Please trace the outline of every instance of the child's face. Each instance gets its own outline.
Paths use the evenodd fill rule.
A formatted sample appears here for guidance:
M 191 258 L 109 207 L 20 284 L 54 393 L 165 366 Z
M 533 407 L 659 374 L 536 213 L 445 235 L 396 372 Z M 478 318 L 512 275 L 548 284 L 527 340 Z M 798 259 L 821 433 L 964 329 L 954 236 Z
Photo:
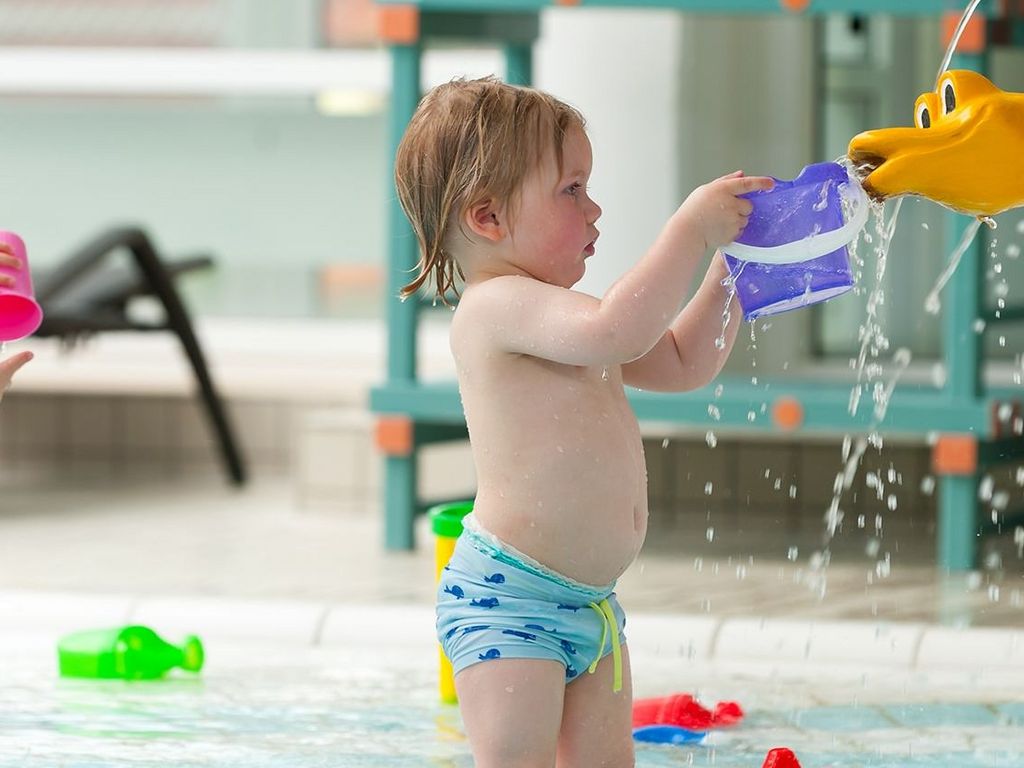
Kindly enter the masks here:
M 581 128 L 570 129 L 564 141 L 562 170 L 560 171 L 553 152 L 549 153 L 542 166 L 525 180 L 514 221 L 512 241 L 516 265 L 534 277 L 548 283 L 568 288 L 580 280 L 585 272 L 584 260 L 594 254 L 594 243 L 599 233 L 594 224 L 602 213 L 601 209 L 588 195 L 586 186 L 592 170 L 592 152 L 589 140 Z

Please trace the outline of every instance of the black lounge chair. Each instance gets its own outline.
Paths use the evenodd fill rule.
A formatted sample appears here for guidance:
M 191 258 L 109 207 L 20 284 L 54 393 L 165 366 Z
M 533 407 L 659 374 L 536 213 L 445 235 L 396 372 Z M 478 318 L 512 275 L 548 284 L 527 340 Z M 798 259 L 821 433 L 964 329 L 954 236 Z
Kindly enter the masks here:
M 217 438 L 225 468 L 232 483 L 238 485 L 245 484 L 247 473 L 223 404 L 214 385 L 187 311 L 175 286 L 175 277 L 187 272 L 211 267 L 214 261 L 207 255 L 172 261 L 161 259 L 148 235 L 138 227 L 107 230 L 79 249 L 52 271 L 39 273 L 35 280 L 36 298 L 44 312 L 43 321 L 35 336 L 56 337 L 70 345 L 80 338 L 96 333 L 112 331 L 170 331 L 177 335 L 192 366 L 208 418 Z M 129 316 L 128 305 L 132 298 L 154 296 L 164 307 L 164 319 L 156 321 L 143 321 Z M 125 248 L 133 258 L 129 264 L 114 263 L 106 257 Z

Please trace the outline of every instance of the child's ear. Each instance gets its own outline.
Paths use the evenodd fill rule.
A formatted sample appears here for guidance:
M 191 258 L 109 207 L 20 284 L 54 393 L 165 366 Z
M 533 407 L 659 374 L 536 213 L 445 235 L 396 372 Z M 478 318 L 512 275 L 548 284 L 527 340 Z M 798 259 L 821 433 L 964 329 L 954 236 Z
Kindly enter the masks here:
M 504 220 L 505 216 L 504 210 L 500 208 L 492 198 L 472 205 L 466 212 L 466 226 L 476 235 L 494 243 L 498 242 L 504 238 L 507 232 Z

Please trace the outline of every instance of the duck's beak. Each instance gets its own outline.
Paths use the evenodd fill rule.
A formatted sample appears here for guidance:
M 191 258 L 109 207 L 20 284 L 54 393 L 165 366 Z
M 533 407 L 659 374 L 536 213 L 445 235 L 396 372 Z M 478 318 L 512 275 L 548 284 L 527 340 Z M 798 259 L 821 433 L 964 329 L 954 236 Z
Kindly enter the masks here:
M 907 194 L 922 194 L 922 190 L 930 188 L 932 177 L 949 173 L 955 145 L 964 137 L 962 127 L 951 122 L 944 125 L 925 129 L 903 127 L 871 130 L 859 134 L 849 143 L 848 154 L 867 192 L 877 200 Z

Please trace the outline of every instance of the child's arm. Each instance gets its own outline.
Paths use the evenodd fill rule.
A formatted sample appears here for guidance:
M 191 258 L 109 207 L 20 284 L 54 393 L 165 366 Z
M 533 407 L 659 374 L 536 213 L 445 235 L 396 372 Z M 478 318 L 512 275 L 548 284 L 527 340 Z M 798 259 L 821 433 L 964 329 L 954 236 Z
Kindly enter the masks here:
M 677 317 L 684 294 L 706 249 L 732 241 L 740 233 L 753 206 L 738 195 L 772 186 L 770 177 L 745 177 L 737 173 L 716 180 L 695 190 L 669 220 L 647 254 L 599 299 L 529 278 L 510 276 L 489 279 L 467 290 L 460 302 L 464 322 L 473 324 L 473 334 L 486 333 L 491 343 L 509 352 L 524 354 L 565 364 L 582 366 L 623 364 L 644 356 L 662 339 L 673 318 Z
M 723 318 L 728 292 L 722 282 L 729 274 L 723 257 L 716 251 L 703 281 L 695 294 L 675 319 L 658 343 L 644 356 L 622 367 L 623 382 L 631 386 L 652 391 L 685 391 L 699 388 L 711 382 L 718 374 L 728 358 L 742 322 L 742 311 L 735 297 L 731 299 L 729 324 L 723 330 Z M 715 344 L 720 338 L 722 346 L 720 350 Z
M 14 374 L 24 365 L 32 359 L 33 355 L 31 352 L 25 351 L 0 361 L 0 399 L 2 399 L 3 394 L 10 385 Z

